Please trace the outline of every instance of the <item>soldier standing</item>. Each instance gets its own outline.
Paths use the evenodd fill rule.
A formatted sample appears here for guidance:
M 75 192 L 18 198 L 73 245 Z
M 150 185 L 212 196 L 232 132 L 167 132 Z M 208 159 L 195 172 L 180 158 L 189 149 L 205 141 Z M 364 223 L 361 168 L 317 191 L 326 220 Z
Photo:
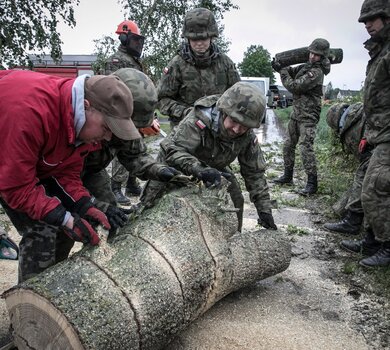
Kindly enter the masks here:
M 372 153 L 364 179 L 361 198 L 365 217 L 366 236 L 360 241 L 346 240 L 341 242 L 341 247 L 353 252 L 361 252 L 368 256 L 359 262 L 363 267 L 390 266 L 390 218 L 389 214 L 390 202 L 390 183 L 389 179 L 390 167 L 390 77 L 390 4 L 388 0 L 364 0 L 358 21 L 365 24 L 366 29 L 371 38 L 364 43 L 369 53 L 370 57 L 367 67 L 364 88 L 364 110 L 366 118 L 366 129 L 365 136 L 366 140 L 362 140 L 362 145 L 367 144 L 373 147 Z
M 218 29 L 214 16 L 210 10 L 203 8 L 195 8 L 187 13 L 184 20 L 182 35 L 185 39 L 182 44 L 176 56 L 172 59 L 164 70 L 158 87 L 159 109 L 161 113 L 169 116 L 172 128 L 177 125 L 189 112 L 192 108 L 196 100 L 207 95 L 221 94 L 235 83 L 240 80 L 239 75 L 232 60 L 226 55 L 221 52 L 212 39 L 219 36 Z
M 139 57 L 141 57 L 145 38 L 141 34 L 138 26 L 134 21 L 126 20 L 119 24 L 115 33 L 119 35 L 120 46 L 119 46 L 117 51 L 108 59 L 105 65 L 104 74 L 108 75 L 121 68 L 133 68 L 143 72 L 143 67 Z M 129 205 L 131 202 L 127 196 L 132 195 L 139 196 L 141 192 L 141 188 L 135 176 L 130 175 L 115 156 L 112 162 L 112 170 L 111 187 L 116 199 L 117 203 L 124 205 Z M 122 194 L 122 183 L 126 183 L 126 195 Z
M 266 105 L 265 98 L 260 89 L 250 82 L 238 82 L 220 95 L 212 95 L 198 100 L 186 118 L 173 130 L 169 136 L 160 143 L 159 159 L 187 175 L 191 175 L 204 182 L 206 186 L 219 186 L 222 176 L 226 177 L 230 182 L 228 189 L 234 205 L 238 210 L 238 231 L 242 229 L 244 199 L 237 179 L 228 166 L 237 158 L 251 201 L 255 204 L 259 217 L 258 222 L 266 228 L 277 229 L 272 214 L 268 185 L 265 176 L 265 161 L 257 138 L 252 129 L 259 127 L 265 111 Z M 161 189 L 161 184 L 149 182 L 145 187 L 141 202 L 148 204 L 149 199 L 154 197 Z
M 293 93 L 294 102 L 288 126 L 288 134 L 283 147 L 284 169 L 284 174 L 279 178 L 275 180 L 275 183 L 282 184 L 292 184 L 295 161 L 295 150 L 298 143 L 300 147 L 301 156 L 304 168 L 307 175 L 307 183 L 305 188 L 298 192 L 303 195 L 310 195 L 316 193 L 317 189 L 317 170 L 316 159 L 313 147 L 316 131 L 316 127 L 320 118 L 321 106 L 321 100 L 323 93 L 323 84 L 324 76 L 330 72 L 330 62 L 328 58 L 330 45 L 326 39 L 318 38 L 309 45 L 309 62 L 295 67 L 289 67 L 281 68 L 277 63 L 273 63 L 274 70 L 280 72 L 280 76 L 283 84 L 289 91 Z

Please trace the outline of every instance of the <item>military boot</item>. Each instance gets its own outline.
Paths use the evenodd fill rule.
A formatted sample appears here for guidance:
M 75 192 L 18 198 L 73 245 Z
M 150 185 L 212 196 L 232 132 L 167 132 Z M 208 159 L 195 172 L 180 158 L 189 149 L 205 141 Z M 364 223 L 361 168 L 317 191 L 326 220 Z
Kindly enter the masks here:
M 274 183 L 279 184 L 293 185 L 293 169 L 284 168 L 284 174 L 278 178 L 273 181 Z
M 122 193 L 121 184 L 122 183 L 118 182 L 111 180 L 111 188 L 114 194 L 116 200 L 118 204 L 125 205 L 130 205 L 131 203 L 130 199 Z
M 360 265 L 367 267 L 383 267 L 390 266 L 390 241 L 386 241 L 385 243 L 384 241 L 381 247 L 375 254 L 360 261 L 359 262 Z
M 363 219 L 363 214 L 349 211 L 347 211 L 347 215 L 341 221 L 334 223 L 325 223 L 324 226 L 327 230 L 333 231 L 341 233 L 355 235 L 359 234 L 361 226 Z
M 129 196 L 133 195 L 134 196 L 138 196 L 141 194 L 142 190 L 142 189 L 138 183 L 137 178 L 129 175 L 126 187 L 126 195 Z
M 318 187 L 317 179 L 317 175 L 311 174 L 312 175 L 308 175 L 308 178 L 307 183 L 305 188 L 298 191 L 299 194 L 306 196 L 313 194 L 315 194 L 317 191 L 317 185 Z
M 360 253 L 363 255 L 371 257 L 379 251 L 382 245 L 379 241 L 376 240 L 374 235 L 371 230 L 366 233 L 364 238 L 360 240 L 344 240 L 340 242 L 340 247 L 345 250 L 354 253 Z

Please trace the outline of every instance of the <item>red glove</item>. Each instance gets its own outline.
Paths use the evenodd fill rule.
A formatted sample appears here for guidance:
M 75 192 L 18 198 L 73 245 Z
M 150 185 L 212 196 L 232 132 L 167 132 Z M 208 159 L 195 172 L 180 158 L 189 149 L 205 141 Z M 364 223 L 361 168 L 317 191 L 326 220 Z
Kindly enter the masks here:
M 160 125 L 158 120 L 156 119 L 154 119 L 151 125 L 151 126 L 144 128 L 140 128 L 139 131 L 145 136 L 151 136 L 158 135 L 160 132 Z
M 73 229 L 69 229 L 69 228 L 63 225 L 64 232 L 73 240 L 85 243 L 89 243 L 93 246 L 98 245 L 100 239 L 97 233 L 87 221 L 83 219 L 76 215 L 74 218 L 74 222 Z
M 362 138 L 360 141 L 358 149 L 360 154 L 364 153 L 364 152 L 366 148 L 368 143 L 366 139 L 367 138 Z
M 104 228 L 108 230 L 111 229 L 107 216 L 101 211 L 95 207 L 90 207 L 86 212 L 84 217 L 87 219 L 91 219 L 94 221 L 98 222 L 98 224 L 101 224 Z

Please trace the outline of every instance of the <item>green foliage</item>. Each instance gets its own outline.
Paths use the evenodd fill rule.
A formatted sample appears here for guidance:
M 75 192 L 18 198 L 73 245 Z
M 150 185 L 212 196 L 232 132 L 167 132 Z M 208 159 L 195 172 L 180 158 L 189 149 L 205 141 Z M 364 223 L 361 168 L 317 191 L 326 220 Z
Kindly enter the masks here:
M 95 49 L 94 53 L 97 57 L 96 61 L 91 65 L 95 74 L 104 74 L 104 69 L 107 58 L 114 54 L 118 45 L 117 41 L 112 38 L 108 36 L 104 36 L 100 39 L 94 40 L 95 45 Z
M 263 46 L 259 45 L 251 45 L 244 54 L 243 62 L 239 62 L 237 66 L 240 72 L 241 76 L 256 77 L 269 77 L 272 84 L 275 80 L 273 70 L 271 64 L 271 58 L 270 54 Z
M 309 233 L 306 229 L 298 227 L 294 225 L 288 224 L 287 229 L 287 233 L 290 235 L 296 235 L 301 236 L 308 235 Z
M 1 5 L 0 28 L 0 65 L 11 67 L 18 65 L 28 65 L 28 52 L 34 51 L 35 55 L 44 55 L 47 50 L 54 60 L 60 60 L 62 55 L 61 46 L 62 42 L 57 29 L 58 22 L 61 20 L 66 24 L 73 27 L 75 23 L 73 7 L 79 5 L 79 0 L 37 0 L 33 1 L 23 0 L 2 0 Z

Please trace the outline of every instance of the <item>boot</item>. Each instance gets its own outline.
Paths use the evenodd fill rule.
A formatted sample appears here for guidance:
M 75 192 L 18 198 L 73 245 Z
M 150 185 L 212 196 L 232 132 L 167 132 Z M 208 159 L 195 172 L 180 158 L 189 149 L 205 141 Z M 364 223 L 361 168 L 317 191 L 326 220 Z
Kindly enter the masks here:
M 374 235 L 371 230 L 366 233 L 364 238 L 360 240 L 344 240 L 340 242 L 340 247 L 345 250 L 354 253 L 360 253 L 366 256 L 372 256 L 376 254 L 380 249 L 382 245 L 379 241 L 376 240 Z
M 111 180 L 111 188 L 114 194 L 116 200 L 118 204 L 125 205 L 130 205 L 131 203 L 130 199 L 127 197 L 122 193 L 121 184 L 122 183 Z
M 375 254 L 360 261 L 359 262 L 360 265 L 367 267 L 383 267 L 390 266 L 390 241 L 385 241 L 387 242 L 383 242 L 382 246 Z
M 284 174 L 278 178 L 274 180 L 274 183 L 278 184 L 282 184 L 293 185 L 293 169 L 284 168 Z
M 324 224 L 324 228 L 328 230 L 346 234 L 356 235 L 359 234 L 361 226 L 363 219 L 363 214 L 349 211 L 347 211 L 347 215 L 341 221 L 334 223 L 326 223 Z
M 138 196 L 141 194 L 142 190 L 142 189 L 139 185 L 136 177 L 130 176 L 129 175 L 126 187 L 126 195 L 129 196 L 133 195 L 134 196 Z
M 299 194 L 306 196 L 313 194 L 317 192 L 317 175 L 316 175 L 310 174 L 312 175 L 308 175 L 308 178 L 307 183 L 305 188 L 298 191 Z

